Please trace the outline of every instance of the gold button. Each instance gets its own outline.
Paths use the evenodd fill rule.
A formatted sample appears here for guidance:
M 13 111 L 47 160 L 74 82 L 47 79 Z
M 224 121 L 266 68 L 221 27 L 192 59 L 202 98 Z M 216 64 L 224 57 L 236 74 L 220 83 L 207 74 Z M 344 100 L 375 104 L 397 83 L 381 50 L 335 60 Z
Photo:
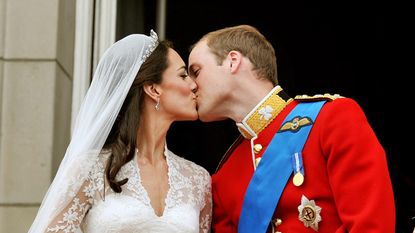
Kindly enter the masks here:
M 254 153 L 257 154 L 262 150 L 262 145 L 260 144 L 255 144 L 254 147 Z
M 260 164 L 261 158 L 261 157 L 257 158 L 255 160 L 255 167 L 258 167 L 259 162 Z
M 277 219 L 273 219 L 272 222 L 273 222 L 275 227 L 277 227 L 282 224 L 282 219 L 276 218 Z

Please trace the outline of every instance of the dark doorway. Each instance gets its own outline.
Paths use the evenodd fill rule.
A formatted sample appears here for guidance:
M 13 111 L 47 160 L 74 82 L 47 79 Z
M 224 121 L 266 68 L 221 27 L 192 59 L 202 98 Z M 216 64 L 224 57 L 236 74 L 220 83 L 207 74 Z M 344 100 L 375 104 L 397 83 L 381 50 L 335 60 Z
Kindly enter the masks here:
M 398 108 L 399 104 L 408 106 L 397 100 L 405 85 L 405 75 L 399 74 L 398 51 L 405 46 L 391 39 L 400 35 L 400 29 L 395 25 L 405 23 L 397 19 L 397 14 L 392 7 L 381 1 L 231 1 L 198 1 L 183 0 L 179 1 L 167 1 L 167 12 L 166 39 L 173 41 L 176 49 L 187 63 L 188 47 L 196 42 L 204 33 L 224 27 L 240 24 L 249 24 L 259 29 L 273 45 L 276 51 L 278 64 L 278 79 L 280 84 L 289 95 L 331 93 L 353 98 L 361 105 L 370 123 L 386 151 L 396 200 L 397 214 L 397 233 L 412 232 L 414 227 L 415 205 L 413 199 L 415 192 L 415 186 L 410 157 L 409 147 L 403 135 L 405 129 L 399 125 L 401 120 L 396 118 L 403 118 L 407 115 L 402 108 Z M 174 152 L 205 167 L 212 174 L 222 156 L 237 136 L 238 132 L 233 122 L 228 121 L 205 123 L 199 121 L 174 123 L 168 134 L 168 146 Z M 148 24 L 141 26 L 146 30 L 141 32 L 148 33 L 150 28 L 155 28 L 155 20 L 147 20 Z M 154 12 L 155 4 L 148 0 L 149 7 Z M 117 35 L 124 34 L 117 30 Z M 117 0 L 122 3 L 128 0 Z
M 389 87 L 382 80 L 385 76 L 386 61 L 383 57 L 383 46 L 386 42 L 384 24 L 384 11 L 380 3 L 374 6 L 354 3 L 349 1 L 344 2 L 274 1 L 275 7 L 269 7 L 270 1 L 243 2 L 237 1 L 207 1 L 196 4 L 192 1 L 168 1 L 166 37 L 174 42 L 176 48 L 187 62 L 189 46 L 194 43 L 205 33 L 219 28 L 241 24 L 250 24 L 259 29 L 273 45 L 276 50 L 278 66 L 278 77 L 279 83 L 289 95 L 306 94 L 310 95 L 327 93 L 336 94 L 353 98 L 360 103 L 380 140 L 388 151 L 394 150 L 388 140 L 397 140 L 386 134 L 388 117 L 385 108 Z M 204 165 L 211 171 L 237 133 L 235 126 L 231 121 L 208 125 L 197 122 L 184 122 L 171 129 L 173 135 L 181 134 L 180 140 L 175 136 L 170 138 L 172 142 L 170 147 L 186 154 L 199 163 Z M 187 146 L 183 145 L 182 139 L 190 142 Z
M 395 52 L 396 46 L 390 39 L 394 37 L 397 29 L 392 25 L 396 20 L 390 5 L 378 1 L 272 1 L 273 7 L 269 1 L 201 1 L 197 3 L 188 1 L 168 1 L 166 37 L 174 42 L 181 55 L 187 60 L 189 46 L 194 43 L 205 33 L 219 28 L 241 24 L 249 24 L 255 26 L 269 39 L 276 49 L 278 65 L 278 76 L 279 82 L 286 92 L 292 96 L 299 94 L 317 94 L 332 93 L 354 98 L 363 108 L 370 123 L 386 151 L 396 199 L 397 215 L 397 233 L 412 232 L 414 226 L 415 206 L 412 199 L 415 195 L 415 186 L 413 173 L 409 161 L 410 155 L 406 148 L 400 127 L 396 126 L 396 110 L 388 109 L 394 105 L 394 99 L 402 89 L 399 83 L 404 83 L 403 78 L 398 76 L 389 56 Z M 169 147 L 176 152 L 200 164 L 212 173 L 223 154 L 238 134 L 234 123 L 226 121 L 217 123 L 183 122 L 175 124 L 170 131 Z

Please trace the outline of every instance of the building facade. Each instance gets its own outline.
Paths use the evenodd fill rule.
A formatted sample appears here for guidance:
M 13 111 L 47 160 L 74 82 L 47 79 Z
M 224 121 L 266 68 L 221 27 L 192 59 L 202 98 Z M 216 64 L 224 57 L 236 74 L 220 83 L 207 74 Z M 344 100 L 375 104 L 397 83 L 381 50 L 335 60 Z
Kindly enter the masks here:
M 123 2 L 123 9 L 131 9 L 131 3 L 135 7 L 134 11 L 144 8 L 145 1 L 87 0 L 0 0 L 0 233 L 12 232 L 17 233 L 27 232 L 36 214 L 42 200 L 58 168 L 70 140 L 71 126 L 81 102 L 89 85 L 93 70 L 104 50 L 116 40 L 117 2 Z M 163 6 L 163 1 L 158 1 L 159 5 Z

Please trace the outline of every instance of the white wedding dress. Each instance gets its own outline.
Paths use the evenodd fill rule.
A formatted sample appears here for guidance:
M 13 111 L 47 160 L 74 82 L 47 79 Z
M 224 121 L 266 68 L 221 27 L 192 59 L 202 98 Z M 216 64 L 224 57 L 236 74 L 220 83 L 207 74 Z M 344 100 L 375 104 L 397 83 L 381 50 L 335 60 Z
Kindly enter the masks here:
M 81 189 L 74 197 L 71 204 L 49 225 L 47 232 L 74 232 L 97 233 L 147 233 L 176 232 L 185 233 L 210 232 L 210 227 L 212 210 L 211 193 L 211 182 L 209 173 L 200 166 L 176 155 L 166 148 L 165 153 L 168 168 L 169 190 L 165 199 L 165 207 L 162 216 L 157 216 L 150 203 L 150 199 L 141 182 L 139 169 L 135 158 L 123 166 L 117 176 L 117 181 L 128 177 L 128 182 L 122 186 L 122 193 L 115 193 L 105 181 L 105 161 L 108 155 L 102 154 Z

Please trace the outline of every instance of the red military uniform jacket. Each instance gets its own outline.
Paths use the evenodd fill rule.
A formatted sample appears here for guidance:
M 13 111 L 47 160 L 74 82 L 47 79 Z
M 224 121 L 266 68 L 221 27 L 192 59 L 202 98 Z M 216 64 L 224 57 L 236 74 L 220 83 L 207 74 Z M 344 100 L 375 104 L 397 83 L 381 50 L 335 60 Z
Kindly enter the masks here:
M 340 233 L 346 232 L 351 233 L 391 233 L 395 231 L 395 210 L 393 193 L 387 165 L 385 153 L 369 124 L 362 110 L 356 102 L 349 98 L 332 98 L 325 103 L 315 121 L 302 152 L 304 171 L 304 182 L 298 187 L 293 184 L 291 176 L 281 196 L 274 215 L 274 224 L 270 223 L 269 232 L 296 233 L 303 232 Z M 316 99 L 333 97 L 328 95 L 318 97 L 287 99 L 281 88 L 277 87 L 248 115 L 243 122 L 246 127 L 240 127 L 241 134 L 249 137 L 237 140 L 222 161 L 216 173 L 212 175 L 213 217 L 212 227 L 215 233 L 237 232 L 239 217 L 244 197 L 245 191 L 254 172 L 253 157 L 260 158 L 288 114 L 300 101 L 312 101 Z M 322 209 L 319 213 L 320 219 L 315 225 L 316 229 L 306 225 L 304 220 L 300 220 L 300 214 L 302 195 Z M 258 126 L 258 119 L 262 119 L 268 114 L 276 114 L 269 119 L 268 123 Z M 249 138 L 250 129 L 258 136 L 253 142 L 254 151 Z M 273 192 L 272 186 L 263 192 Z M 270 104 L 275 112 L 265 107 Z M 256 121 L 248 118 L 257 115 Z M 272 99 L 273 95 L 278 97 Z

